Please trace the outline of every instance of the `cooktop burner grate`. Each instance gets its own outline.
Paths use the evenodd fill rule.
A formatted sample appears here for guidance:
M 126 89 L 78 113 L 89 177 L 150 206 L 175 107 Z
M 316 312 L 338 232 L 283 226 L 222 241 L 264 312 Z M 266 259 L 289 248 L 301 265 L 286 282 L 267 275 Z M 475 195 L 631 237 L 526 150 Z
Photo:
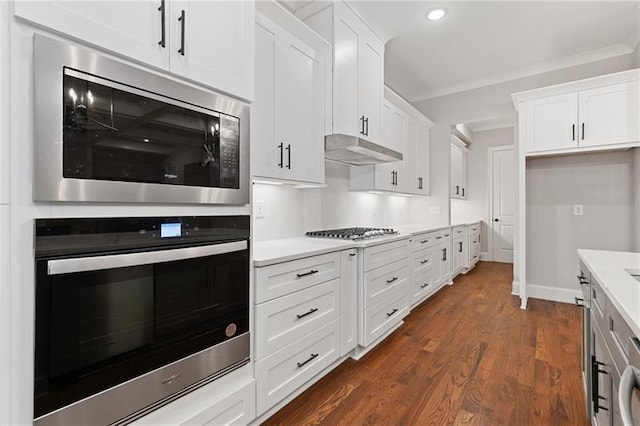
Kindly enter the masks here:
M 391 228 L 382 228 L 360 227 L 354 227 L 352 228 L 347 228 L 328 230 L 311 231 L 306 233 L 306 236 L 313 237 L 358 240 L 377 237 L 381 236 L 397 234 L 398 232 Z

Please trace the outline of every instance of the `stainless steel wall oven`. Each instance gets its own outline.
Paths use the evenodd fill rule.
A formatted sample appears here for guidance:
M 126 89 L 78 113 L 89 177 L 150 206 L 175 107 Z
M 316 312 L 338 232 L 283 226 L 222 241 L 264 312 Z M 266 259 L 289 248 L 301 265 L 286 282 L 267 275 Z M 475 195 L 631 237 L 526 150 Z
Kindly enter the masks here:
M 246 204 L 249 200 L 249 107 L 240 101 L 114 60 L 90 50 L 69 45 L 35 34 L 34 39 L 35 63 L 34 200 L 39 201 L 63 201 Z
M 125 423 L 249 361 L 249 215 L 208 217 L 53 219 L 35 220 L 36 286 L 34 416 L 36 424 L 98 424 Z

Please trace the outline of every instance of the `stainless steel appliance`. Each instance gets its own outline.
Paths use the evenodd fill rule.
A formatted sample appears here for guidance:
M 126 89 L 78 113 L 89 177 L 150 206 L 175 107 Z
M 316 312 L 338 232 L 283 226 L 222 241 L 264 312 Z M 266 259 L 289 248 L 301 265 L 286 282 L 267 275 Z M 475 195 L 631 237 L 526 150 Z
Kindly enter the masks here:
M 333 134 L 325 136 L 325 158 L 344 163 L 357 166 L 399 161 L 403 160 L 403 154 L 380 145 L 374 143 L 362 138 L 341 134 Z M 368 122 L 362 116 L 362 129 L 360 133 L 365 136 L 368 135 Z
M 62 43 L 37 34 L 34 38 L 35 64 L 34 201 L 185 203 L 248 204 L 249 198 L 249 107 L 240 101 L 114 60 L 90 50 Z
M 34 397 L 35 425 L 126 423 L 249 361 L 250 347 L 249 324 L 249 216 L 244 216 L 205 217 L 54 219 L 37 219 L 35 225 L 36 311 Z
M 346 228 L 327 230 L 314 231 L 306 232 L 306 236 L 313 237 L 358 240 L 383 236 L 397 234 L 398 232 L 390 228 L 352 227 L 354 228 Z
M 629 339 L 629 364 L 624 371 L 621 377 L 618 392 L 619 404 L 622 421 L 625 426 L 635 426 L 640 425 L 640 342 L 635 336 Z

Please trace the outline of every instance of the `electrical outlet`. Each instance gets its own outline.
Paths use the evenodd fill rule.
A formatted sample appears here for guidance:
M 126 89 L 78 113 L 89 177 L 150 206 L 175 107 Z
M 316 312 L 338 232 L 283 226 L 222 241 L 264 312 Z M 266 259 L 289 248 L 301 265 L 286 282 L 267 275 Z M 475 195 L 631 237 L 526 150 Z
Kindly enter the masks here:
M 579 204 L 575 204 L 577 205 L 573 205 L 573 213 L 575 216 L 579 216 L 583 215 L 583 205 Z
M 430 206 L 428 210 L 428 213 L 431 215 L 437 215 L 441 214 L 441 211 L 440 206 Z
M 260 200 L 254 202 L 255 211 L 255 215 L 256 219 L 263 219 L 265 216 L 265 210 L 264 201 Z

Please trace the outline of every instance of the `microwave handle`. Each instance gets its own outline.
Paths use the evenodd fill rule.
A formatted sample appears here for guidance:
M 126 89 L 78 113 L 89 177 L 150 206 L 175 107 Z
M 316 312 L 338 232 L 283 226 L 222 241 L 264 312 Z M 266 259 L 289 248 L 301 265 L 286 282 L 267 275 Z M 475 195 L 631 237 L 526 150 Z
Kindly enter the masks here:
M 248 244 L 246 240 L 203 246 L 145 252 L 98 256 L 64 259 L 49 260 L 47 264 L 48 270 L 48 275 L 55 275 L 100 270 L 136 266 L 216 255 L 224 254 L 238 251 L 247 250 Z

